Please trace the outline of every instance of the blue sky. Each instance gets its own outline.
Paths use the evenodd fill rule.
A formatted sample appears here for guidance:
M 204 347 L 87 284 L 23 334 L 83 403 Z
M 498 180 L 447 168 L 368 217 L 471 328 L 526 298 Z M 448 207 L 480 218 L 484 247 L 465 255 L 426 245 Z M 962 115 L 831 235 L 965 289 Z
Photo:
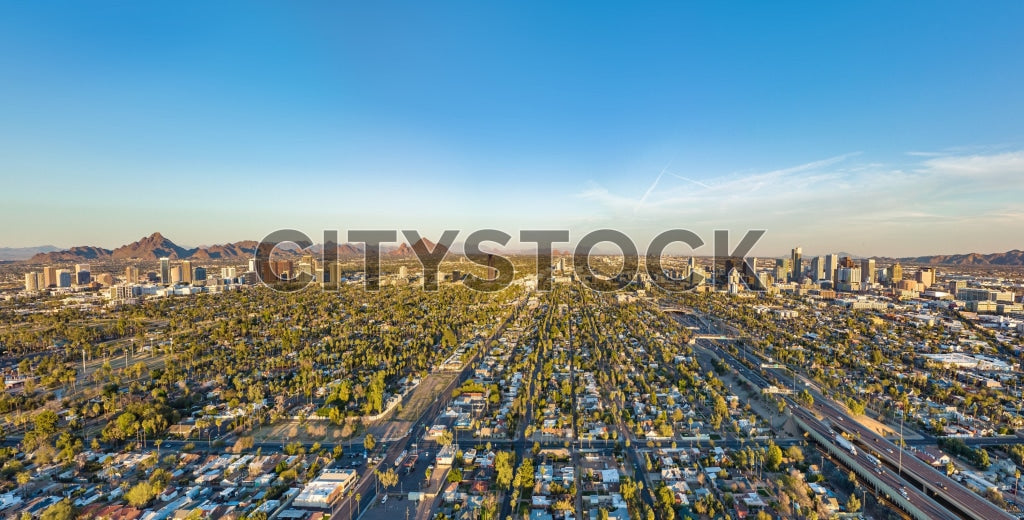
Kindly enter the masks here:
M 574 238 L 600 226 L 621 228 L 643 244 L 661 230 L 677 227 L 695 230 L 710 242 L 712 229 L 767 229 L 755 253 L 774 256 L 800 244 L 808 255 L 831 251 L 897 255 L 1004 250 L 1019 247 L 1024 211 L 1024 42 L 1019 35 L 1024 3 L 880 2 L 814 6 L 760 2 L 643 5 L 531 2 L 464 2 L 342 5 L 338 2 L 4 3 L 0 7 L 0 220 L 0 246 L 93 244 L 113 247 L 159 230 L 179 243 L 191 245 L 260 238 L 276 228 L 293 227 L 315 235 L 322 229 L 412 227 L 431 237 L 446 228 L 571 228 Z

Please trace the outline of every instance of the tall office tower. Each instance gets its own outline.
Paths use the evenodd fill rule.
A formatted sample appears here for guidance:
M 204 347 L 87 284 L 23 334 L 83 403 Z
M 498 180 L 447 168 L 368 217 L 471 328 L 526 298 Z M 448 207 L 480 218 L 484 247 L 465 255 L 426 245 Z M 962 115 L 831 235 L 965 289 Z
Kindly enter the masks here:
M 895 284 L 903 280 L 903 273 L 901 264 L 897 262 L 891 266 L 891 272 L 890 281 Z
M 201 282 L 205 282 L 207 279 L 207 272 L 205 267 L 200 266 L 196 266 L 192 272 L 192 283 Z
M 773 271 L 773 278 L 776 283 L 780 283 L 788 279 L 789 275 L 788 269 L 784 266 L 780 265 L 777 264 Z
M 251 258 L 248 262 L 248 271 L 251 272 L 258 272 L 259 267 L 259 263 L 257 259 L 255 258 Z
M 293 262 L 289 260 L 280 260 L 276 261 L 271 261 L 273 270 L 281 280 L 291 280 L 296 278 Z
M 836 286 L 838 290 L 843 291 L 852 292 L 860 290 L 862 277 L 860 267 L 854 266 L 844 265 L 837 270 L 837 275 Z
M 135 266 L 129 266 L 126 268 L 125 277 L 127 284 L 135 284 L 139 283 L 139 269 Z
M 79 285 L 85 285 L 91 283 L 91 270 L 89 264 L 75 264 L 75 283 Z
M 39 290 L 39 276 L 37 272 L 30 272 L 25 274 L 25 292 L 35 292 Z
M 57 270 L 55 267 L 47 266 L 43 268 L 43 281 L 44 287 L 53 287 L 57 285 Z
M 223 267 L 221 270 L 221 278 L 226 280 L 236 278 L 237 275 L 235 267 Z
M 812 279 L 817 282 L 821 281 L 825 279 L 825 265 L 824 267 L 825 260 L 823 256 L 819 256 L 814 258 L 811 262 Z
M 325 273 L 329 273 L 329 278 L 325 280 L 325 281 L 334 286 L 338 286 L 340 284 L 342 273 L 342 267 L 340 263 L 335 261 L 330 263 L 326 266 Z
M 792 270 L 791 259 L 783 258 L 776 259 L 775 277 L 776 282 L 786 282 L 792 278 Z
M 696 269 L 696 264 L 695 257 L 691 256 L 688 261 L 688 268 L 690 273 L 694 272 Z
M 827 254 L 824 258 L 824 279 L 830 281 L 835 281 L 835 272 L 838 266 L 838 256 L 835 254 Z
M 398 274 L 400 277 L 404 277 L 408 276 L 407 267 L 403 265 L 399 267 Z
M 313 255 L 303 255 L 300 260 L 298 264 L 298 274 L 303 274 L 312 275 L 315 268 Z
M 193 267 L 191 261 L 186 260 L 181 262 L 181 281 L 187 283 L 193 283 Z
M 70 270 L 62 269 L 58 269 L 56 272 L 57 287 L 61 287 L 64 288 L 72 286 L 72 274 Z
M 934 268 L 920 268 L 918 272 L 915 280 L 924 285 L 925 289 L 929 287 L 935 283 L 937 273 Z
M 792 250 L 791 255 L 792 253 L 792 281 L 800 282 L 803 273 L 802 264 L 802 248 L 798 246 Z
M 160 259 L 160 270 L 161 282 L 165 285 L 170 284 L 170 258 L 164 257 Z
M 876 281 L 876 261 L 873 259 L 862 259 L 861 265 L 862 275 L 862 282 L 865 284 L 874 284 Z
M 177 284 L 183 282 L 183 270 L 181 265 L 170 266 L 170 284 Z
M 967 282 L 964 280 L 953 280 L 948 282 L 948 292 L 956 297 L 957 293 L 961 290 L 967 288 Z

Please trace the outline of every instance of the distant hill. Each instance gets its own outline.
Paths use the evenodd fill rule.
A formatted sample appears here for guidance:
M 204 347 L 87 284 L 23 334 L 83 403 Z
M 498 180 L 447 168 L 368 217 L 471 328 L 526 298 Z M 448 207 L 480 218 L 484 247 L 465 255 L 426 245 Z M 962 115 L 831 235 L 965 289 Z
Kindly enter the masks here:
M 414 246 L 418 244 L 423 246 L 429 254 L 430 253 L 434 252 L 436 244 L 425 238 L 420 238 L 417 242 L 411 246 L 405 243 L 400 244 L 398 248 L 391 250 L 386 254 L 392 257 L 415 257 L 416 255 Z M 437 253 L 442 252 L 439 249 Z
M 247 257 L 252 257 L 258 245 L 257 241 L 248 240 L 239 242 L 198 248 L 190 257 L 194 259 L 225 259 Z
M 58 247 L 51 245 L 45 245 L 43 246 L 12 248 L 4 247 L 0 248 L 0 261 L 13 261 L 26 260 L 37 254 L 58 251 Z
M 1024 251 L 1018 250 L 1013 250 L 1003 253 L 982 254 L 976 253 L 911 257 L 900 258 L 899 262 L 906 263 L 932 265 L 986 266 L 1024 266 Z
M 139 259 L 140 260 L 157 260 L 163 257 L 180 260 L 185 259 L 207 260 L 216 259 L 238 259 L 252 257 L 258 242 L 252 240 L 197 248 L 183 248 L 158 232 L 130 244 L 123 245 L 112 250 L 91 246 L 77 246 L 66 250 L 42 252 L 36 253 L 27 260 L 32 263 L 80 262 L 90 261 Z
M 186 249 L 177 245 L 158 232 L 137 241 L 114 249 L 111 254 L 112 259 L 132 259 L 155 260 L 164 257 L 175 259 L 185 259 L 191 257 L 198 249 Z

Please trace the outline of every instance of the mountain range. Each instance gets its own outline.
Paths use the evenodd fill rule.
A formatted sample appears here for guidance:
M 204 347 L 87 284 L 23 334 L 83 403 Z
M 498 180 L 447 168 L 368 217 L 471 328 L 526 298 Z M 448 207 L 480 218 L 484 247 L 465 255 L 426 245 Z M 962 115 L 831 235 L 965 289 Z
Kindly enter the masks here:
M 936 265 L 981 266 L 1024 266 L 1024 251 L 1014 249 L 1004 253 L 981 254 L 977 253 L 912 257 L 900 258 L 899 260 L 904 263 Z
M 62 251 L 53 246 L 41 246 L 33 248 L 0 248 L 0 260 L 26 260 L 31 263 L 85 262 L 92 261 L 137 259 L 142 260 L 157 260 L 163 257 L 174 259 L 213 260 L 251 258 L 258 244 L 256 241 L 248 240 L 224 244 L 186 248 L 178 245 L 160 233 L 156 232 L 135 242 L 118 247 L 112 250 L 94 246 L 77 246 Z M 977 253 L 907 257 L 895 259 L 903 263 L 933 265 L 983 266 L 1024 266 L 1024 251 L 1013 250 L 1003 253 L 981 254 Z M 382 251 L 390 258 L 415 257 L 414 247 L 403 242 L 397 247 L 382 247 Z M 364 252 L 364 244 L 342 243 L 337 246 L 339 258 L 361 257 Z M 424 238 L 419 239 L 428 251 L 433 251 L 435 244 Z M 322 244 L 310 247 L 308 252 L 316 254 L 322 250 Z M 461 243 L 450 248 L 453 253 L 461 251 Z M 570 253 L 561 251 L 553 251 L 556 256 Z
M 39 253 L 44 253 L 58 251 L 58 247 L 50 245 L 16 248 L 4 247 L 0 247 L 0 261 L 15 261 L 26 260 Z
M 30 263 L 88 262 L 92 261 L 137 259 L 142 260 L 158 260 L 164 257 L 177 260 L 204 260 L 243 259 L 250 258 L 254 255 L 258 242 L 250 240 L 224 244 L 186 248 L 178 245 L 158 232 L 112 250 L 94 246 L 77 246 L 63 250 L 50 246 L 31 248 L 9 249 L 17 255 L 10 260 L 26 260 Z M 343 243 L 338 245 L 338 258 L 362 257 L 365 249 L 362 244 Z M 403 243 L 397 247 L 383 247 L 384 254 L 390 257 L 415 257 L 413 246 Z M 321 243 L 308 248 L 308 253 L 319 254 L 324 247 Z M 425 238 L 420 240 L 429 251 L 433 251 L 435 244 Z M 302 254 L 297 248 L 279 248 L 286 254 Z
M 251 240 L 225 244 L 193 248 L 181 247 L 158 232 L 132 243 L 121 246 L 112 250 L 93 246 L 78 246 L 65 250 L 36 253 L 27 262 L 37 263 L 75 262 L 136 259 L 143 260 L 157 260 L 163 257 L 180 260 L 189 259 L 206 260 L 251 257 L 255 251 L 258 242 Z

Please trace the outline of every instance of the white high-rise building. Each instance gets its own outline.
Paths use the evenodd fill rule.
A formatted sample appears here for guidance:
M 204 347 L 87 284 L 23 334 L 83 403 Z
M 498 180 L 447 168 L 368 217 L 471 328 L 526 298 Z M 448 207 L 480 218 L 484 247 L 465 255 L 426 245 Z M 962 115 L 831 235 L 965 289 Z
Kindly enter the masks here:
M 30 272 L 25 274 L 25 291 L 30 292 L 37 292 L 40 287 L 40 278 L 39 273 L 35 272 Z
M 838 266 L 838 254 L 829 254 L 825 256 L 824 279 L 835 282 L 834 280 Z
M 874 284 L 876 281 L 876 263 L 875 259 L 862 259 L 861 269 L 862 281 L 865 284 Z
M 811 262 L 812 277 L 815 282 L 825 280 L 825 257 L 819 256 L 814 258 Z

